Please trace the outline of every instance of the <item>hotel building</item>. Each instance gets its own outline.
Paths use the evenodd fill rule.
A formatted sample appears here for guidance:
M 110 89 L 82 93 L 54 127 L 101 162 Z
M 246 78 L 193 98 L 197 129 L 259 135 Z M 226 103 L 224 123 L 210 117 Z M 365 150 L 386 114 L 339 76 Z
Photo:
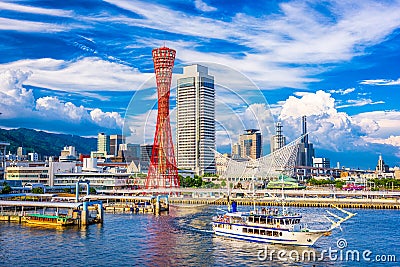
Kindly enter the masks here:
M 193 170 L 196 174 L 201 175 L 205 173 L 215 173 L 216 169 L 213 149 L 215 149 L 215 98 L 214 77 L 208 74 L 208 68 L 200 65 L 194 65 L 183 67 L 183 75 L 177 80 L 177 113 L 176 136 L 176 148 L 177 168 L 187 170 Z

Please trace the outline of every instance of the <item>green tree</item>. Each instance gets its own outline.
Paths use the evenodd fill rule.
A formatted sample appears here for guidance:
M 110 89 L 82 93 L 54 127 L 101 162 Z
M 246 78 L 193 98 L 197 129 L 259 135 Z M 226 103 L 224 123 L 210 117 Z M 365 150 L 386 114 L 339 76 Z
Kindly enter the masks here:
M 226 187 L 226 181 L 224 179 L 221 183 L 221 187 Z
M 12 189 L 8 184 L 9 183 L 5 182 L 3 183 L 3 187 L 1 191 L 1 194 L 7 194 L 11 193 Z
M 94 187 L 90 187 L 90 192 L 89 190 L 90 194 L 97 194 L 97 192 L 95 188 Z
M 43 194 L 44 192 L 43 188 L 41 187 L 36 187 L 31 189 L 33 190 L 31 192 L 35 194 Z

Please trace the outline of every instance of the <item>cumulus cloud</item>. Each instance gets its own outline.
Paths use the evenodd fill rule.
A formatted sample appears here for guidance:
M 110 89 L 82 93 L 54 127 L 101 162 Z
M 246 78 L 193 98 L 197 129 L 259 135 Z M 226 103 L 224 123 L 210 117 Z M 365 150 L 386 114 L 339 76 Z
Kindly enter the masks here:
M 400 136 L 394 136 L 392 135 L 384 139 L 380 138 L 364 137 L 364 140 L 371 143 L 382 144 L 389 145 L 397 147 L 400 147 Z
M 367 133 L 357 124 L 353 120 L 349 115 L 343 112 L 338 112 L 335 107 L 335 99 L 328 93 L 320 90 L 315 93 L 308 93 L 299 98 L 291 96 L 283 103 L 281 112 L 279 118 L 282 122 L 285 135 L 289 136 L 292 140 L 300 135 L 302 131 L 301 126 L 301 116 L 307 116 L 307 129 L 310 136 L 310 140 L 320 148 L 329 149 L 337 151 L 352 149 L 358 146 L 364 146 L 360 137 Z
M 102 127 L 110 128 L 119 128 L 123 125 L 123 120 L 119 113 L 115 112 L 103 112 L 101 109 L 97 108 L 90 112 L 90 116 L 93 121 L 97 124 Z
M 370 112 L 366 112 L 354 115 L 353 116 L 354 121 L 358 124 L 363 127 L 364 130 L 371 127 L 376 130 L 372 132 L 369 132 L 369 136 L 373 138 L 386 139 L 391 135 L 400 136 L 400 130 L 399 126 L 400 116 L 400 112 L 396 111 L 374 111 Z
M 81 123 L 82 120 L 88 119 L 88 114 L 85 108 L 81 105 L 79 107 L 70 102 L 63 103 L 56 97 L 45 96 L 36 100 L 36 110 L 41 111 L 41 114 L 49 118 L 58 119 L 66 119 L 73 122 L 77 123 Z
M 116 128 L 121 128 L 123 120 L 119 114 L 115 112 L 104 112 L 99 109 L 94 109 L 89 113 L 87 108 L 83 106 L 77 106 L 71 102 L 66 102 L 54 96 L 47 96 L 35 99 L 33 94 L 33 90 L 28 90 L 23 86 L 32 76 L 32 72 L 23 71 L 18 69 L 10 69 L 0 73 L 0 106 L 1 118 L 10 121 L 14 121 L 20 119 L 24 120 L 31 118 L 40 121 L 46 120 L 47 123 L 57 121 L 62 121 L 68 124 L 83 124 L 87 123 L 111 129 Z M 46 130 L 45 124 L 42 129 Z M 25 125 L 18 125 L 22 127 Z M 67 128 L 63 130 L 69 130 Z
M 26 90 L 22 84 L 30 77 L 31 73 L 18 70 L 7 70 L 0 73 L 0 111 L 2 114 L 2 118 L 11 118 L 17 116 L 23 116 L 27 114 L 34 106 L 34 98 L 32 90 Z

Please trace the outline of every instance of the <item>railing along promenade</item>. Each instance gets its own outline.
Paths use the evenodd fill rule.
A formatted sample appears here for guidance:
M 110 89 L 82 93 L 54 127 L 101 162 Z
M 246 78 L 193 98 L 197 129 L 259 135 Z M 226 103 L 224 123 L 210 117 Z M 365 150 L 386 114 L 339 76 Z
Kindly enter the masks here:
M 283 190 L 285 205 L 299 207 L 328 207 L 333 204 L 345 208 L 360 208 L 383 209 L 400 209 L 400 191 L 354 191 L 334 190 Z M 171 204 L 205 204 L 226 205 L 228 201 L 227 198 L 227 189 L 186 188 L 168 188 L 166 189 L 148 189 L 126 190 L 99 190 L 98 193 L 108 195 L 118 196 L 122 202 L 125 196 L 152 194 L 170 194 L 169 200 Z M 230 192 L 231 198 L 236 200 L 239 205 L 253 205 L 256 201 L 256 205 L 265 206 L 272 206 L 281 205 L 282 194 L 282 190 L 272 190 L 264 189 L 254 190 L 232 189 Z M 239 194 L 243 197 L 234 197 Z

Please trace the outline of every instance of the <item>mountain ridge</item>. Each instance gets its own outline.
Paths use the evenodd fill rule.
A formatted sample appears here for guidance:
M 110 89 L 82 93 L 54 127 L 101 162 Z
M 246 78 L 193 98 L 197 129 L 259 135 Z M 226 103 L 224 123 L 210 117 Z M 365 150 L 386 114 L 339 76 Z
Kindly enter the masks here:
M 7 146 L 6 151 L 7 155 L 9 151 L 13 154 L 17 154 L 17 148 L 21 146 L 25 148 L 26 153 L 35 152 L 42 156 L 60 156 L 61 150 L 66 146 L 74 146 L 78 155 L 80 153 L 85 154 L 89 154 L 97 149 L 97 138 L 90 138 L 78 136 L 76 135 L 52 133 L 30 129 L 24 128 L 12 129 L 8 130 L 0 128 L 0 141 L 10 143 L 10 146 Z

